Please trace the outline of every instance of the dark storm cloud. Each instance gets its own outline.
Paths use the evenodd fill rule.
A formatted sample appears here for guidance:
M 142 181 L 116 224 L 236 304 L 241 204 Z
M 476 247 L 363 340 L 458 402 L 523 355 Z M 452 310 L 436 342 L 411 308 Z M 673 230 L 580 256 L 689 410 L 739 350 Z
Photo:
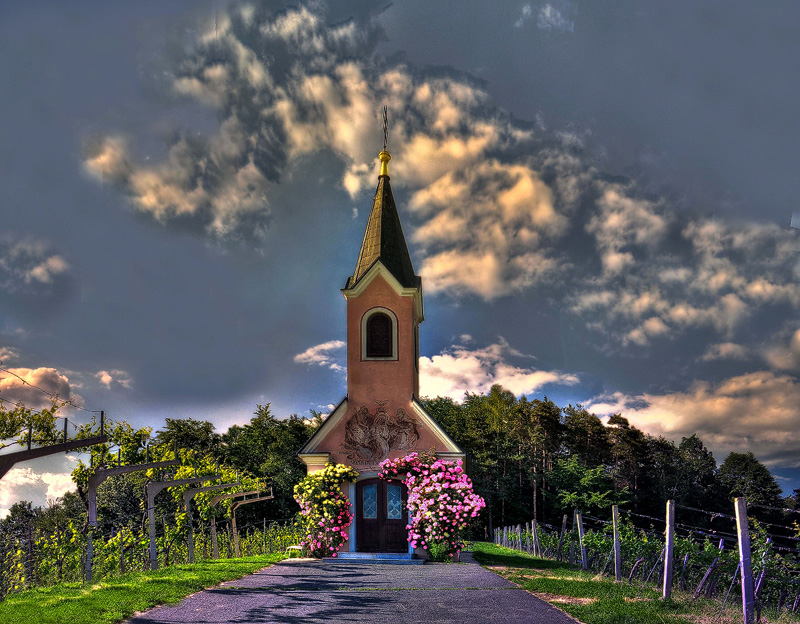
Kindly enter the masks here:
M 58 253 L 44 243 L 27 239 L 16 240 L 6 237 L 0 241 L 0 312 L 4 312 L 19 320 L 41 320 L 50 318 L 65 306 L 74 294 L 75 280 L 70 264 L 62 254 Z M 0 329 L 2 329 L 2 317 L 0 317 Z
M 720 342 L 736 344 L 737 332 L 766 309 L 798 310 L 797 232 L 757 223 L 728 223 L 699 216 L 691 210 L 676 210 L 667 198 L 646 192 L 630 179 L 603 175 L 584 149 L 585 135 L 568 131 L 551 132 L 512 119 L 495 107 L 481 84 L 463 75 L 386 62 L 373 51 L 382 31 L 375 21 L 348 21 L 330 26 L 324 5 L 311 4 L 273 13 L 240 3 L 206 27 L 173 72 L 172 90 L 204 103 L 219 113 L 218 131 L 207 137 L 177 136 L 164 161 L 154 166 L 133 163 L 125 138 L 105 137 L 87 152 L 86 168 L 123 189 L 137 209 L 168 225 L 193 226 L 216 239 L 263 239 L 271 214 L 270 197 L 298 159 L 320 150 L 331 150 L 345 167 L 340 184 L 355 198 L 372 183 L 377 110 L 387 101 L 392 109 L 392 170 L 408 192 L 417 227 L 411 238 L 422 254 L 421 272 L 429 291 L 493 300 L 543 285 L 613 348 L 643 347 L 698 328 L 714 332 Z M 734 350 L 716 351 L 717 359 Z
M 297 144 L 298 137 L 289 136 L 288 124 L 305 125 L 333 123 L 314 103 L 293 97 L 295 89 L 302 88 L 298 77 L 331 78 L 340 60 L 368 52 L 377 29 L 359 29 L 353 20 L 328 28 L 320 14 L 304 7 L 275 14 L 249 4 L 240 4 L 206 23 L 189 50 L 172 71 L 169 86 L 174 95 L 192 98 L 216 110 L 220 123 L 217 132 L 209 137 L 179 131 L 169 145 L 166 160 L 152 167 L 133 162 L 126 138 L 108 136 L 92 141 L 85 152 L 88 172 L 119 187 L 130 199 L 135 208 L 159 222 L 207 234 L 217 240 L 243 239 L 250 241 L 263 239 L 271 218 L 270 200 L 275 185 L 283 178 L 288 160 L 299 152 L 313 151 L 329 146 L 330 141 L 322 140 L 317 144 Z
M 593 133 L 579 129 L 548 130 L 544 124 L 517 120 L 496 106 L 483 81 L 447 68 L 433 69 L 377 53 L 383 31 L 375 18 L 332 22 L 325 5 L 314 3 L 274 12 L 239 3 L 209 23 L 168 73 L 171 92 L 213 110 L 219 124 L 205 135 L 178 130 L 161 160 L 152 165 L 135 157 L 134 137 L 104 135 L 86 151 L 86 169 L 123 191 L 137 211 L 166 226 L 191 231 L 213 241 L 242 240 L 261 245 L 302 201 L 288 201 L 280 192 L 297 184 L 300 164 L 311 155 L 332 159 L 319 177 L 335 169 L 339 188 L 361 203 L 373 185 L 375 153 L 382 143 L 378 113 L 384 103 L 389 104 L 393 186 L 411 212 L 407 231 L 427 292 L 442 302 L 469 303 L 478 319 L 525 318 L 533 293 L 543 294 L 566 323 L 583 326 L 589 347 L 620 358 L 658 357 L 660 368 L 681 371 L 671 382 L 679 391 L 659 386 L 658 374 L 633 363 L 638 380 L 652 391 L 630 391 L 612 403 L 652 430 L 651 406 L 684 405 L 697 400 L 713 415 L 717 406 L 731 404 L 728 428 L 717 432 L 712 416 L 697 416 L 696 427 L 714 437 L 717 448 L 733 448 L 735 436 L 749 435 L 745 410 L 767 405 L 762 387 L 794 396 L 797 383 L 793 321 L 800 307 L 798 279 L 798 232 L 763 223 L 709 218 L 705 207 L 674 201 L 677 191 L 660 192 L 650 180 L 604 174 Z M 446 380 L 460 380 L 446 391 L 503 378 L 523 392 L 552 382 L 573 385 L 579 376 L 542 362 L 542 368 L 509 363 L 508 353 L 494 344 L 469 346 L 453 341 L 428 358 Z M 533 30 L 554 46 L 586 45 L 582 21 L 598 16 L 568 3 L 538 4 L 508 20 L 508 31 Z M 158 392 L 180 394 L 193 389 L 198 369 L 185 363 L 188 351 L 199 358 L 207 345 L 190 342 L 206 322 L 191 316 L 190 306 L 177 306 L 178 313 L 156 315 L 164 336 L 192 343 L 180 354 L 163 354 L 175 366 L 169 377 L 159 377 Z M 227 324 L 209 339 L 215 353 L 230 353 L 232 342 L 246 343 L 247 318 L 233 331 Z M 338 335 L 321 335 L 298 361 L 335 364 L 329 355 Z M 245 356 L 225 388 L 245 388 L 257 357 Z M 263 329 L 263 342 L 285 352 L 293 341 Z M 699 367 L 717 380 L 704 388 L 686 388 Z M 692 429 L 691 417 L 677 414 L 672 433 Z M 625 375 L 595 365 L 583 374 Z M 771 414 L 774 423 L 794 423 L 796 416 Z M 291 246 L 312 245 L 306 229 Z M 620 89 L 606 99 L 625 100 L 626 92 Z M 138 330 L 150 336 L 161 335 L 144 324 Z M 236 286 L 221 290 L 234 299 Z M 520 336 L 507 335 L 511 349 Z M 204 397 L 219 392 L 207 385 Z M 574 367 L 583 371 L 590 356 Z M 517 320 L 520 335 L 529 329 Z M 608 27 L 608 17 L 593 24 Z M 296 275 L 302 266 L 287 264 Z M 297 315 L 285 321 L 295 328 Z M 558 47 L 567 56 L 576 51 Z

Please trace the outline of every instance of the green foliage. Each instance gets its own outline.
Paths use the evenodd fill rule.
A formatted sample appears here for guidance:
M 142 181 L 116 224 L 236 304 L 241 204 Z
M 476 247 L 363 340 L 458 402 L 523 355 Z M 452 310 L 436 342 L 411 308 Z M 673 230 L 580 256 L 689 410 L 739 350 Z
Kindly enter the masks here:
M 189 418 L 181 419 L 166 418 L 164 428 L 156 432 L 153 442 L 157 445 L 172 448 L 176 446 L 187 451 L 194 451 L 197 455 L 216 454 L 222 440 L 220 435 L 215 432 L 215 427 L 210 421 L 201 421 Z
M 269 480 L 272 485 L 275 498 L 272 508 L 276 518 L 288 518 L 293 516 L 299 511 L 293 495 L 293 488 L 306 474 L 305 466 L 295 457 L 297 452 L 322 422 L 317 412 L 310 422 L 293 415 L 286 419 L 278 419 L 271 413 L 269 405 L 258 405 L 254 416 L 247 425 L 242 426 L 234 425 L 222 436 L 223 444 L 220 451 L 220 458 L 226 463 L 238 469 Z
M 145 447 L 153 429 L 146 427 L 135 429 L 125 421 L 117 422 L 107 419 L 105 423 L 104 432 L 108 438 L 108 443 L 92 445 L 89 449 L 90 459 L 88 466 L 81 459 L 72 473 L 72 479 L 76 484 L 80 495 L 84 498 L 90 476 L 99 469 L 117 465 L 131 465 L 145 462 Z M 95 418 L 92 422 L 80 428 L 77 437 L 84 438 L 99 434 L 99 424 Z M 111 449 L 118 448 L 116 453 Z
M 36 411 L 19 403 L 11 409 L 7 409 L 0 405 L 0 449 L 6 448 L 15 444 L 24 445 L 28 443 L 30 431 L 30 442 L 35 445 L 46 445 L 62 441 L 62 435 L 57 430 L 56 426 L 57 412 L 59 408 L 58 404 L 54 401 L 49 408 Z
M 561 514 L 577 507 L 587 511 L 607 509 L 613 502 L 627 503 L 634 512 L 661 517 L 666 499 L 674 499 L 679 506 L 698 508 L 702 512 L 682 511 L 683 522 L 696 525 L 705 523 L 702 510 L 732 514 L 732 497 L 743 496 L 750 502 L 785 508 L 797 507 L 797 496 L 784 498 L 772 474 L 750 453 L 733 453 L 718 470 L 713 456 L 696 434 L 685 438 L 678 445 L 663 437 L 647 435 L 618 413 L 602 419 L 579 405 L 558 406 L 547 399 L 516 398 L 498 385 L 485 395 L 466 394 L 460 403 L 448 398 L 421 399 L 430 414 L 468 454 L 467 469 L 477 493 L 487 501 L 483 530 L 474 532 L 473 539 L 491 535 L 495 527 L 524 523 L 535 517 L 539 522 L 559 523 Z M 753 507 L 751 514 L 765 521 L 780 524 L 791 522 L 780 514 Z
M 779 507 L 782 503 L 781 494 L 781 489 L 775 478 L 769 471 L 755 456 L 752 452 L 742 453 L 731 452 L 720 466 L 717 476 L 718 481 L 724 495 L 729 498 L 744 497 L 748 502 Z
M 556 491 L 557 509 L 562 512 L 569 512 L 576 509 L 586 512 L 598 513 L 604 509 L 609 509 L 612 505 L 624 503 L 627 492 L 626 487 L 620 491 L 615 490 L 613 480 L 608 474 L 604 466 L 587 467 L 582 464 L 577 457 L 573 456 L 558 461 L 550 477 L 551 482 Z

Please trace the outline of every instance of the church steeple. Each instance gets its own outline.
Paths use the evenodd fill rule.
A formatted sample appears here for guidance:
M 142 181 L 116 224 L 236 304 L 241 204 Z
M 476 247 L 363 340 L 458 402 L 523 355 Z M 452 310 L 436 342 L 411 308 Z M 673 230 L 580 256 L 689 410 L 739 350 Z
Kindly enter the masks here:
M 415 274 L 403 232 L 389 180 L 388 163 L 391 157 L 385 148 L 380 154 L 381 168 L 377 187 L 363 240 L 354 273 L 348 280 L 345 289 L 352 288 L 378 259 L 404 288 L 419 288 L 421 279 Z

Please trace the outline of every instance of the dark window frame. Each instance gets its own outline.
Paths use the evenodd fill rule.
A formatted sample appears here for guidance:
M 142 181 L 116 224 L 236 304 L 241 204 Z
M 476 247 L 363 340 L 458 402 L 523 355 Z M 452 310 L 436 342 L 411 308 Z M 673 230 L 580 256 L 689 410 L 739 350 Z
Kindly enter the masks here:
M 393 319 L 385 312 L 379 311 L 370 315 L 366 321 L 365 336 L 366 343 L 365 354 L 367 358 L 392 358 L 394 354 L 394 346 L 395 336 Z

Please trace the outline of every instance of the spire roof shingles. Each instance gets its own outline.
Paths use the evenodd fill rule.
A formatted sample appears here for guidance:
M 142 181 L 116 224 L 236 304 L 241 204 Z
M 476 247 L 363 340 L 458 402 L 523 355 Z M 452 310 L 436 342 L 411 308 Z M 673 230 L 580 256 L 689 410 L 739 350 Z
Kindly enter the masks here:
M 418 287 L 421 281 L 414 271 L 390 185 L 388 175 L 380 175 L 379 180 L 354 274 L 348 280 L 346 288 L 352 288 L 371 267 L 379 259 L 404 288 Z

